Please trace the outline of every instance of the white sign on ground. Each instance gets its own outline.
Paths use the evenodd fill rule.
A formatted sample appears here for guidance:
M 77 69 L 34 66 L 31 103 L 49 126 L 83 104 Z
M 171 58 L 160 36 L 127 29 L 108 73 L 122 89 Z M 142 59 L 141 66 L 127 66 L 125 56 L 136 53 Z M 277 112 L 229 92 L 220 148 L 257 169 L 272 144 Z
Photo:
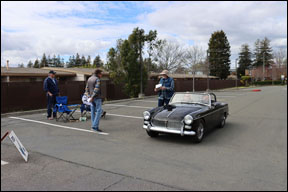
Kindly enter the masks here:
M 1 166 L 4 165 L 8 164 L 9 163 L 1 160 Z
M 9 133 L 9 137 L 10 139 L 14 144 L 22 156 L 27 163 L 28 160 L 28 153 L 27 151 L 18 138 L 15 134 L 14 131 L 12 131 Z

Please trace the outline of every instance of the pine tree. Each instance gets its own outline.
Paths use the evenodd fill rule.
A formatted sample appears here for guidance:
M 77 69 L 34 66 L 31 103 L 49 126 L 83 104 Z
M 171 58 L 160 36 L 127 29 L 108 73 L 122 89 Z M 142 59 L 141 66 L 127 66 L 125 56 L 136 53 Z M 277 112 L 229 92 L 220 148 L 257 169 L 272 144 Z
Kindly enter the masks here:
M 93 67 L 96 68 L 94 67 L 98 68 L 103 67 L 103 61 L 102 63 L 101 59 L 99 55 L 97 55 L 94 60 L 93 63 Z
M 34 63 L 33 69 L 34 68 L 39 68 L 40 67 L 40 63 L 38 59 L 39 58 L 37 58 Z
M 32 68 L 33 66 L 33 64 L 31 60 L 30 59 L 27 65 L 27 68 Z
M 241 50 L 239 54 L 239 68 L 238 66 L 237 73 L 238 77 L 244 76 L 245 74 L 245 70 L 252 66 L 252 53 L 250 51 L 249 46 L 248 44 L 244 44 L 241 46 Z
M 80 63 L 80 66 L 83 67 L 86 65 L 86 59 L 84 55 L 82 55 Z
M 255 59 L 254 58 L 253 66 L 263 66 L 263 60 L 264 62 L 266 67 L 270 66 L 273 62 L 273 51 L 270 45 L 270 41 L 266 36 L 261 42 L 258 38 L 257 41 L 255 43 L 254 55 Z
M 88 55 L 85 66 L 88 68 L 92 67 L 91 66 L 91 59 L 90 55 Z
M 220 30 L 222 31 L 217 31 L 212 34 L 208 45 L 209 46 L 208 51 L 209 56 L 208 57 L 209 61 L 210 75 L 216 76 L 222 79 L 226 79 L 229 76 L 230 72 L 230 58 L 231 54 L 229 42 L 224 31 Z
M 79 67 L 81 65 L 81 61 L 80 56 L 77 52 L 75 62 L 75 67 Z
M 41 60 L 40 65 L 41 69 L 43 67 L 47 67 L 48 65 L 48 63 L 45 53 L 44 53 Z

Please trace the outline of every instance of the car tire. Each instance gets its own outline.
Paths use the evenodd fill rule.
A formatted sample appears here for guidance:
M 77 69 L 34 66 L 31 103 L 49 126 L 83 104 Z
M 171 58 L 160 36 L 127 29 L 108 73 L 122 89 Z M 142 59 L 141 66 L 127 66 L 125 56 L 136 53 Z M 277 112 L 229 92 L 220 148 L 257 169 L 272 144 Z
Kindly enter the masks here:
M 158 137 L 159 135 L 159 133 L 154 131 L 150 131 L 146 130 L 147 134 L 152 138 Z
M 197 128 L 195 129 L 196 135 L 192 137 L 192 141 L 195 143 L 200 143 L 203 139 L 205 131 L 205 124 L 203 120 L 200 120 L 197 125 Z
M 218 127 L 221 128 L 223 128 L 225 126 L 226 122 L 226 118 L 227 118 L 225 114 L 223 114 L 222 118 L 221 116 L 221 121 Z

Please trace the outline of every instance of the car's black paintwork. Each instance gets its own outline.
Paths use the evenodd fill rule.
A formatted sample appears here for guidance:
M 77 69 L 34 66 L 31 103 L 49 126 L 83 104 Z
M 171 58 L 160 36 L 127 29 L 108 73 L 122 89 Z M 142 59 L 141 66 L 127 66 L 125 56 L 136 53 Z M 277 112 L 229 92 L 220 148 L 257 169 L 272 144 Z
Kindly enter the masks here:
M 215 94 L 211 93 L 208 93 L 211 95 L 212 101 L 211 106 L 204 105 L 200 104 L 184 104 L 170 105 L 161 107 L 157 107 L 149 111 L 151 115 L 150 122 L 154 120 L 153 119 L 161 120 L 159 121 L 174 122 L 183 122 L 184 124 L 184 117 L 189 114 L 193 117 L 192 130 L 195 130 L 200 119 L 204 120 L 205 127 L 205 131 L 206 131 L 217 126 L 222 122 L 223 116 L 227 117 L 229 112 L 228 109 L 228 105 L 227 103 L 217 102 Z

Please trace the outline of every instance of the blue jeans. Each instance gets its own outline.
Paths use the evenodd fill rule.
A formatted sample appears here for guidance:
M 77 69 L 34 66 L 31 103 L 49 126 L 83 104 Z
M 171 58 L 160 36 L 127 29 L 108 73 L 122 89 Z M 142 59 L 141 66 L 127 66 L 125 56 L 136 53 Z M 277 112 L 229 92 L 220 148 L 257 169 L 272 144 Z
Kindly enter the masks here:
M 91 116 L 92 128 L 97 130 L 98 128 L 99 130 L 99 124 L 102 112 L 102 99 L 94 99 L 92 103 L 91 110 Z
M 170 101 L 170 99 L 158 99 L 158 107 L 164 106 L 164 104 L 168 105 Z

